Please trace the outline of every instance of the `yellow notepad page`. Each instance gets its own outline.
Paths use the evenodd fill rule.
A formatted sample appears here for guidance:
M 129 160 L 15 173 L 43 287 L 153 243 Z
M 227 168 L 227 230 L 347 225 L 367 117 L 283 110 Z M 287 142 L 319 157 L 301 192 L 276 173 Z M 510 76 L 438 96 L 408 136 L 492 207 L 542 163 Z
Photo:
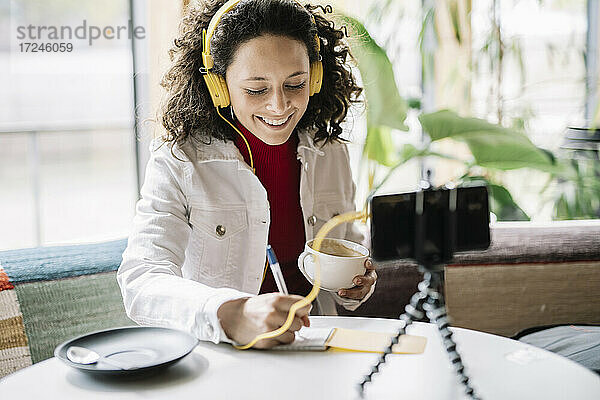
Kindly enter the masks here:
M 383 353 L 384 349 L 389 345 L 391 338 L 397 335 L 390 333 L 372 332 L 339 328 L 335 328 L 334 332 L 326 343 L 326 345 L 337 350 L 367 352 Z M 424 351 L 427 339 L 421 336 L 404 335 L 399 339 L 399 343 L 393 346 L 392 352 L 396 354 L 420 354 Z

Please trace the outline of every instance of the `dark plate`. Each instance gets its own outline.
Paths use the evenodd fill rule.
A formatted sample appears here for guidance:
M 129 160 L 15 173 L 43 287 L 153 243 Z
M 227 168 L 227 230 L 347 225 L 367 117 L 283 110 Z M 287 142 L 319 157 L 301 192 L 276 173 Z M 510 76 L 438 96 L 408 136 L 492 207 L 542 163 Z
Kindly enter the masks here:
M 196 338 L 185 332 L 168 328 L 135 326 L 129 327 L 115 328 L 91 333 L 69 340 L 56 347 L 54 355 L 66 364 L 83 371 L 97 374 L 110 375 L 136 374 L 151 371 L 172 365 L 190 353 L 199 342 Z M 126 370 L 119 369 L 100 361 L 94 364 L 78 364 L 70 361 L 66 356 L 67 350 L 70 346 L 80 346 L 93 350 L 102 356 L 124 363 L 131 368 Z

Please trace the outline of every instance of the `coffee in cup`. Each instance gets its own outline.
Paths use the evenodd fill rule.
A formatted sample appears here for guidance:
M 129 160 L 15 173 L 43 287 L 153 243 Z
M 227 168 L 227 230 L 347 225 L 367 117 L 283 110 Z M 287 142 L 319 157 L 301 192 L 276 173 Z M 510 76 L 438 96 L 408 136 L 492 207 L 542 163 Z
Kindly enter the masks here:
M 321 244 L 319 251 L 321 253 L 341 257 L 360 257 L 364 254 L 348 246 L 341 242 L 335 240 L 329 239 L 324 239 Z M 313 247 L 313 243 L 309 246 L 314 249 Z

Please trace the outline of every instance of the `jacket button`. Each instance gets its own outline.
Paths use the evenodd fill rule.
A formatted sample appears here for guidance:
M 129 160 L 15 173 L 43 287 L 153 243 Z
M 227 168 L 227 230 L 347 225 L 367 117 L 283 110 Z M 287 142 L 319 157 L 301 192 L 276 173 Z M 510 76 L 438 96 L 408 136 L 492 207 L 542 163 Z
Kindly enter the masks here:
M 314 226 L 316 224 L 317 218 L 315 215 L 313 215 L 308 218 L 308 223 L 309 225 Z
M 222 225 L 218 225 L 216 228 L 216 233 L 218 236 L 222 236 L 225 235 L 226 231 L 226 228 Z

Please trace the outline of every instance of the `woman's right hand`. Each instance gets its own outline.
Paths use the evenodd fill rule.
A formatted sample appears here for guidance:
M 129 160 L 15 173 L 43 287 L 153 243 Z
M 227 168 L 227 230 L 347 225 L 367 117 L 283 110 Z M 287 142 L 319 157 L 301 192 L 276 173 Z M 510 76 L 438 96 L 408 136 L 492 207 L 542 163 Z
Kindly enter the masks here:
M 278 293 L 269 293 L 253 297 L 233 300 L 223 303 L 217 311 L 217 315 L 226 334 L 230 339 L 240 344 L 248 343 L 260 334 L 275 330 L 282 326 L 287 319 L 289 310 L 293 304 L 303 298 L 297 295 L 285 295 Z M 298 330 L 303 326 L 309 326 L 310 324 L 308 316 L 312 306 L 308 305 L 297 310 L 293 321 L 288 331 L 276 338 L 259 340 L 253 347 L 258 348 L 270 348 L 280 344 L 288 344 L 294 341 L 295 337 L 294 332 Z

